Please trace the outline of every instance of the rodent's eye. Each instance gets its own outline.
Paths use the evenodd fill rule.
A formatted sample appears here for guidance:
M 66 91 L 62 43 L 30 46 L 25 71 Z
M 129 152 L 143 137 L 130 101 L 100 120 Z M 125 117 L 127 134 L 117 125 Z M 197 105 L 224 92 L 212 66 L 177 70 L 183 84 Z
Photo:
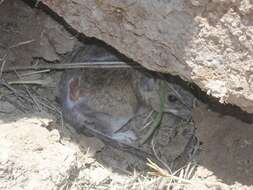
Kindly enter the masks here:
M 177 101 L 179 99 L 174 95 L 170 95 L 172 94 L 168 95 L 168 97 L 167 97 L 169 102 L 173 102 L 173 103 Z

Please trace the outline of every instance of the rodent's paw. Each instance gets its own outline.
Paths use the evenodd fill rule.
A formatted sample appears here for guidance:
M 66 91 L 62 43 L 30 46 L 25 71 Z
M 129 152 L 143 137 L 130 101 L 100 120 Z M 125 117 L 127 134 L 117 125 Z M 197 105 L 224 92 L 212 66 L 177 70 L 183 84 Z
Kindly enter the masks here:
M 137 138 L 134 132 L 130 130 L 123 132 L 118 132 L 113 134 L 112 137 L 114 139 L 120 142 L 130 144 L 134 142 Z

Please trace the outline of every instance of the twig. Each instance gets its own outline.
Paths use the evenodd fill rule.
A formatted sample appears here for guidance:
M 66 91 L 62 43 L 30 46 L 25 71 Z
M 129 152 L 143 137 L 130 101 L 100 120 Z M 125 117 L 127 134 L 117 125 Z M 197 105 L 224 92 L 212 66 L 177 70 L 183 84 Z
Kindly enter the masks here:
M 11 91 L 18 97 L 19 97 L 25 100 L 30 103 L 34 103 L 32 101 L 25 96 L 23 95 L 14 88 L 7 83 L 7 82 L 2 79 L 1 81 L 0 79 L 0 85 L 4 86 L 5 87 Z
M 17 84 L 26 85 L 37 85 L 46 86 L 50 83 L 48 81 L 44 80 L 26 80 L 28 81 L 24 80 L 20 80 L 18 81 L 9 81 L 8 84 L 13 85 L 19 85 Z
M 61 126 L 63 130 L 64 124 L 63 118 L 63 114 L 61 110 L 62 109 L 60 109 L 51 102 L 46 98 L 39 95 L 38 94 L 36 91 L 34 92 L 37 96 L 38 102 L 43 106 L 47 108 L 47 109 L 57 113 L 58 114 L 59 114 L 61 122 Z
M 39 110 L 40 112 L 42 110 L 35 97 L 33 97 L 33 96 L 28 88 L 25 84 L 22 84 L 28 94 L 32 100 Z M 17 72 L 16 70 L 14 71 L 18 78 L 21 80 L 21 78 Z
M 6 58 L 8 54 L 6 54 L 2 57 L 4 58 L 1 58 L 2 62 L 0 72 L 0 80 L 2 78 L 2 74 L 5 66 L 6 60 Z
M 50 69 L 44 69 L 46 70 L 37 71 L 25 73 L 20 74 L 21 77 L 22 75 L 22 77 L 36 74 L 45 73 L 50 72 Z
M 29 109 L 27 109 L 24 107 L 18 104 L 17 101 L 14 101 L 9 98 L 10 97 L 4 97 L 4 100 L 8 102 L 18 109 L 22 112 L 24 113 Z
M 163 165 L 169 172 L 171 174 L 172 174 L 172 170 L 170 168 L 157 154 L 156 150 L 155 149 L 154 140 L 152 139 L 151 143 L 153 152 L 157 160 L 159 160 Z
M 0 110 L 0 113 L 3 114 L 9 114 L 13 113 L 14 109 L 13 111 L 8 111 L 10 112 Z
M 4 69 L 6 61 L 6 57 L 8 56 L 9 50 L 13 49 L 14 48 L 22 46 L 33 42 L 34 41 L 36 40 L 27 40 L 29 41 L 24 41 L 16 44 L 7 48 L 8 51 L 1 60 L 3 60 L 2 63 L 0 70 L 0 78 L 2 78 L 2 73 L 5 72 Z M 0 0 L 0 5 L 3 1 Z
M 1 65 L 0 72 L 0 78 L 2 78 L 2 75 L 3 71 L 6 61 L 7 60 L 3 60 Z
M 139 131 L 142 131 L 152 124 L 154 121 L 152 118 L 151 120 L 146 123 Z
M 149 159 L 148 158 L 148 163 L 146 164 L 156 172 L 152 172 L 151 174 L 159 176 L 161 176 L 171 179 L 175 180 L 184 184 L 189 184 L 193 185 L 195 184 L 191 181 L 187 179 L 184 179 L 180 177 L 175 176 L 175 173 L 171 174 L 167 173 L 169 172 L 161 168 L 156 164 Z
M 143 121 L 145 123 L 149 122 L 148 121 L 155 111 L 153 110 L 150 111 L 150 112 Z
M 38 103 L 50 110 L 53 111 L 59 112 L 58 111 L 58 110 L 53 107 L 52 107 L 45 103 L 39 100 L 38 99 Z
M 31 40 L 20 42 L 16 44 L 9 47 L 9 49 L 15 48 L 21 46 L 34 42 L 36 40 L 31 39 L 33 40 Z
M 43 64 L 27 66 L 15 66 L 9 67 L 4 69 L 3 72 L 17 71 L 26 70 L 37 70 L 48 69 L 57 70 L 72 69 L 91 68 L 102 68 L 104 69 L 109 68 L 107 69 L 116 68 L 142 68 L 142 66 L 138 64 L 134 63 L 128 63 L 121 61 L 105 61 L 101 62 L 85 62 L 71 63 L 53 64 Z

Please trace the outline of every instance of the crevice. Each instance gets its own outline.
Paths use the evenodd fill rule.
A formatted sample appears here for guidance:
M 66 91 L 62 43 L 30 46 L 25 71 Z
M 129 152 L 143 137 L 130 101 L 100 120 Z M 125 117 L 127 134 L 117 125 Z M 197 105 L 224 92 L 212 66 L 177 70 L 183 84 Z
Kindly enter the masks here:
M 179 77 L 170 75 L 167 74 L 166 77 L 168 80 L 169 81 L 179 85 L 186 90 L 190 91 L 196 98 L 205 104 L 207 104 L 210 110 L 217 112 L 223 115 L 226 115 L 234 117 L 244 122 L 249 123 L 253 123 L 253 114 L 247 112 L 242 110 L 241 108 L 235 105 L 229 104 L 224 104 L 220 103 L 218 98 L 214 98 L 214 97 L 208 95 L 195 84 L 186 82 Z

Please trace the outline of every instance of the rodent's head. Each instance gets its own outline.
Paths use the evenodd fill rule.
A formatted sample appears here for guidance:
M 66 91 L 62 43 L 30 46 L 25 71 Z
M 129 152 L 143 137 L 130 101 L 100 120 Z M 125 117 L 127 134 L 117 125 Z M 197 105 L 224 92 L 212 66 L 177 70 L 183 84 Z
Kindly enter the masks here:
M 170 113 L 187 120 L 191 117 L 191 110 L 193 102 L 194 97 L 191 93 L 185 90 L 180 86 L 172 83 L 170 83 L 163 79 L 157 78 L 148 74 L 138 73 L 136 73 L 140 76 L 134 76 L 133 81 L 134 79 L 134 84 L 135 90 L 137 93 L 137 97 L 146 105 L 152 107 L 156 112 L 160 111 L 161 100 L 162 92 L 164 97 L 163 103 L 164 111 Z M 165 84 L 166 85 L 161 85 L 161 80 L 164 80 Z M 166 88 L 164 89 L 161 88 Z
M 165 104 L 165 112 L 172 113 L 177 116 L 183 119 L 188 120 L 191 118 L 193 104 L 194 100 L 194 96 L 188 91 L 184 89 L 180 86 L 176 84 L 167 82 L 166 85 L 166 90 L 165 95 L 166 93 L 165 99 L 166 103 Z

